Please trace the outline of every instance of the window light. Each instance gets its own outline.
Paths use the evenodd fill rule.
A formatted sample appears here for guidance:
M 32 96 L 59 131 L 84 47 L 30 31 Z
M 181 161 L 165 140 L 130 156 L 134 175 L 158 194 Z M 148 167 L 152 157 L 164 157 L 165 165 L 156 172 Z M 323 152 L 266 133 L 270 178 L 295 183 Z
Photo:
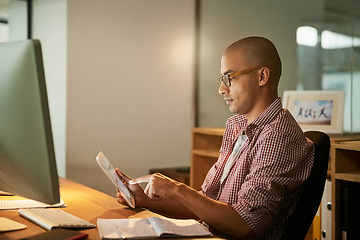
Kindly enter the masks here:
M 297 32 L 296 36 L 297 42 L 299 45 L 311 46 L 312 47 L 316 46 L 318 41 L 318 32 L 316 28 L 308 26 L 303 26 L 298 28 L 297 27 Z

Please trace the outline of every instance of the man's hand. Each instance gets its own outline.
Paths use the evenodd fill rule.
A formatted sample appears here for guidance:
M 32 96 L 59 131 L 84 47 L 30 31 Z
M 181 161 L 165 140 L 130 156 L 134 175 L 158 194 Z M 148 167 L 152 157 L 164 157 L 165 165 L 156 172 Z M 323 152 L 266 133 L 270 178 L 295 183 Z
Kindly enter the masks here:
M 177 182 L 159 173 L 155 173 L 155 174 L 143 176 L 129 181 L 130 184 L 136 184 L 144 182 L 148 182 L 148 183 L 144 191 L 145 194 L 151 199 L 157 199 L 171 198 L 176 190 L 180 183 Z
M 130 190 L 133 194 L 135 198 L 135 206 L 138 207 L 144 207 L 145 202 L 149 199 L 145 193 L 144 192 L 143 188 L 138 184 L 129 184 L 129 181 L 133 180 L 117 168 L 115 170 L 118 175 L 124 183 Z M 117 191 L 117 200 L 120 204 L 124 205 L 128 205 L 124 198 L 122 196 L 118 189 L 116 189 Z

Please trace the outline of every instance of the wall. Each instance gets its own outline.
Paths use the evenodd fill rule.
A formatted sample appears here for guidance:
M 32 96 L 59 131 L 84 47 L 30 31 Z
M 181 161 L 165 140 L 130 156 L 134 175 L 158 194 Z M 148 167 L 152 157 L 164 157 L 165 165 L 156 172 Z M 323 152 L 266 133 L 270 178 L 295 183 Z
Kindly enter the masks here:
M 200 46 L 199 53 L 198 88 L 197 92 L 198 96 L 198 125 L 205 127 L 224 127 L 226 119 L 231 116 L 231 114 L 223 99 L 218 93 L 218 83 L 217 78 L 220 73 L 220 63 L 221 55 L 228 45 L 244 37 L 255 35 L 267 37 L 276 45 L 283 63 L 283 73 L 279 87 L 279 97 L 284 90 L 295 90 L 297 81 L 297 56 L 296 29 L 303 23 L 310 20 L 316 21 L 322 19 L 323 13 L 323 0 L 319 1 L 314 1 L 308 0 L 304 1 L 286 0 L 271 1 L 263 0 L 246 0 L 242 1 L 234 0 L 202 0 L 200 14 L 200 29 L 199 38 Z
M 195 12 L 193 0 L 178 1 L 174 0 L 110 0 L 106 1 L 86 0 L 68 1 L 67 38 L 67 158 L 67 177 L 110 194 L 114 194 L 114 188 L 95 162 L 95 157 L 101 149 L 114 165 L 134 177 L 146 174 L 152 168 L 189 165 L 190 151 L 190 132 L 193 125 L 192 107 L 195 28 Z
M 67 73 L 66 64 L 66 37 L 67 31 L 66 27 L 67 13 L 67 0 L 33 0 L 33 20 L 32 37 L 41 41 L 42 47 L 44 66 L 47 88 L 49 105 L 52 124 L 53 136 L 55 148 L 55 153 L 57 161 L 58 174 L 64 178 L 66 175 L 66 93 L 66 87 L 67 81 L 66 77 Z
M 9 33 L 8 40 L 11 41 L 23 40 L 27 39 L 27 6 L 26 2 L 22 1 L 11 1 L 10 3 L 9 1 L 8 14 Z

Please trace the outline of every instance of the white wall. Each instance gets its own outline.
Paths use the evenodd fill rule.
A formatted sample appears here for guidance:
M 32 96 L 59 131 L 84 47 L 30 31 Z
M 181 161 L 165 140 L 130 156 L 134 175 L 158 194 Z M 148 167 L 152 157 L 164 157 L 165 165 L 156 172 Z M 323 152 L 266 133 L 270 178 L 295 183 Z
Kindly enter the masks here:
M 66 175 L 66 93 L 66 85 L 67 81 L 66 76 L 66 56 L 66 40 L 67 30 L 66 26 L 67 14 L 67 0 L 33 0 L 33 27 L 32 38 L 41 40 L 43 57 L 49 104 L 49 105 L 52 124 L 53 136 L 55 148 L 55 153 L 57 161 L 58 174 L 64 178 Z
M 11 1 L 9 2 L 8 15 L 9 33 L 8 40 L 11 41 L 23 40 L 27 39 L 27 3 L 24 1 Z
M 114 164 L 129 175 L 134 177 L 147 174 L 151 168 L 189 165 L 190 151 L 190 132 L 193 125 L 192 104 L 194 63 L 193 58 L 195 35 L 195 17 L 194 0 L 110 0 L 106 1 L 94 0 L 68 1 L 67 62 L 68 77 L 67 92 L 67 177 L 110 194 L 114 193 L 113 187 L 94 161 L 96 155 L 101 149 Z

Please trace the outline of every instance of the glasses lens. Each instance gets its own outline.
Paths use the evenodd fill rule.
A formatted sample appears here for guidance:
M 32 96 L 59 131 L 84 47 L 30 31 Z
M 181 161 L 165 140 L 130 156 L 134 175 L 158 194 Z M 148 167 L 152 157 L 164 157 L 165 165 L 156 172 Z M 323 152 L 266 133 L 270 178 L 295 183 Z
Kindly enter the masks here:
M 230 76 L 226 74 L 227 75 L 223 75 L 218 78 L 220 85 L 222 81 L 226 87 L 230 87 Z
M 218 78 L 219 84 L 220 82 L 220 85 L 223 80 L 223 76 L 219 76 Z
M 226 75 L 223 76 L 223 80 L 224 84 L 226 87 L 230 87 L 230 76 L 226 74 Z

